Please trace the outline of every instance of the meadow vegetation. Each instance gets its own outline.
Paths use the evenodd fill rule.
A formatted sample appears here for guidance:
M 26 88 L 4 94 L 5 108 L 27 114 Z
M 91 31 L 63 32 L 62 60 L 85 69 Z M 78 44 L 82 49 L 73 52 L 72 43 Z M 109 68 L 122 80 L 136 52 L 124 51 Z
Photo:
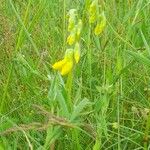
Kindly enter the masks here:
M 150 0 L 38 0 L 0 0 L 0 150 L 45 150 L 49 149 L 54 150 L 92 150 L 146 150 L 150 149 L 150 64 L 150 21 L 149 17 L 150 13 Z

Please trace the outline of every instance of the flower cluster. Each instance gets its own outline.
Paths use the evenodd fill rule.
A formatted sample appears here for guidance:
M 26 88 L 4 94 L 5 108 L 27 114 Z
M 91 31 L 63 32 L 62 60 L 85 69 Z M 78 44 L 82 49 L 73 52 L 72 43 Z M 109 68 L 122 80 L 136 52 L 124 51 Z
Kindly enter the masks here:
M 52 69 L 59 70 L 61 74 L 61 75 L 65 75 L 72 71 L 74 64 L 77 64 L 79 62 L 80 56 L 80 46 L 79 44 L 80 36 L 82 28 L 82 21 L 81 19 L 77 20 L 77 10 L 75 9 L 71 9 L 68 14 L 68 28 L 69 36 L 67 38 L 67 44 L 72 47 L 70 48 L 68 48 L 65 53 L 65 55 L 63 59 L 57 62 L 52 66 L 54 68 Z
M 95 35 L 100 35 L 104 29 L 106 25 L 106 19 L 105 15 L 103 11 L 100 13 L 99 9 L 98 5 L 99 7 L 98 2 L 98 0 L 93 0 L 90 5 L 89 8 L 89 23 L 92 24 L 96 22 L 96 26 L 94 30 Z
M 80 37 L 80 35 L 82 27 L 82 21 L 81 19 L 77 20 L 77 13 L 76 9 L 71 9 L 68 14 L 69 17 L 68 21 L 69 19 L 68 27 L 69 35 L 67 39 L 67 43 L 70 45 L 72 45 L 77 42 L 79 41 Z

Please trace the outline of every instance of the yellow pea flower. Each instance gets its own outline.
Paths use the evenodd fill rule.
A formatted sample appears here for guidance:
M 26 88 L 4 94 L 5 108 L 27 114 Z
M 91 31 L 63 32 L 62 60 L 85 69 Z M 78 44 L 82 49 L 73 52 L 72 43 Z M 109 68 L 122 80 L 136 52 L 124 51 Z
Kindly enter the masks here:
M 102 15 L 100 17 L 101 21 L 98 22 L 94 30 L 95 35 L 98 35 L 102 33 L 106 25 L 106 18 L 103 12 Z
M 98 1 L 97 0 L 93 0 L 91 4 L 90 5 L 89 11 L 91 14 L 95 12 L 96 12 L 96 7 L 98 3 Z
M 78 63 L 80 58 L 80 47 L 78 41 L 75 45 L 74 52 L 74 58 L 76 63 Z
M 73 65 L 73 61 L 71 60 L 69 61 L 67 61 L 62 68 L 61 73 L 61 75 L 65 75 L 72 71 Z
M 72 31 L 72 30 L 75 26 L 76 18 L 77 14 L 77 10 L 75 9 L 71 9 L 68 14 L 69 17 L 68 22 L 68 30 L 69 32 Z
M 77 64 L 79 62 L 80 58 L 80 52 L 79 51 L 75 51 L 74 57 Z
M 72 32 L 68 37 L 67 39 L 67 43 L 70 45 L 74 44 L 74 43 L 76 39 L 75 33 Z
M 52 66 L 53 69 L 58 70 L 60 71 L 61 75 L 64 75 L 68 74 L 71 70 L 72 72 L 73 64 L 73 49 L 67 49 L 65 55 L 64 59 L 57 62 Z
M 90 4 L 89 13 L 89 23 L 94 23 L 96 21 L 97 15 L 97 8 L 98 2 L 99 1 L 95 0 Z
M 61 60 L 57 62 L 54 64 L 53 64 L 52 68 L 56 70 L 61 70 L 62 67 L 66 62 L 68 60 L 64 59 L 62 60 Z
M 80 36 L 82 28 L 82 20 L 80 18 L 77 25 L 77 34 L 76 32 L 77 36 L 76 34 L 77 38 L 76 36 L 78 42 L 79 38 L 80 40 Z
M 94 23 L 96 20 L 96 15 L 94 14 L 95 15 L 91 15 L 89 19 L 89 23 Z
M 97 24 L 94 30 L 95 35 L 100 35 L 103 31 L 105 27 L 105 25 L 104 25 L 100 23 L 101 24 Z
M 75 25 L 75 20 L 72 16 L 71 18 L 70 16 L 68 25 L 68 29 L 69 33 L 74 27 Z

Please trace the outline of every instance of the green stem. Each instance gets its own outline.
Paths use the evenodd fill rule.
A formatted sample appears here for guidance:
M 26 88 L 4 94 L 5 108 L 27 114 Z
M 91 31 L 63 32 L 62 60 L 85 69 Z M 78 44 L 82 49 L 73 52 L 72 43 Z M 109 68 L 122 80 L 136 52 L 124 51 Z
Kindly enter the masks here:
M 71 95 L 72 91 L 73 77 L 73 71 L 71 71 L 68 75 L 66 86 L 67 93 L 68 97 L 68 107 L 71 112 L 73 106 L 72 101 L 72 95 L 71 97 L 72 93 Z
M 73 111 L 73 107 L 72 94 L 73 80 L 73 71 L 71 71 L 68 75 L 66 86 L 68 97 L 68 107 L 71 113 Z M 78 150 L 80 150 L 80 146 L 79 137 L 78 139 L 79 134 L 77 129 L 72 129 L 72 133 L 71 133 L 73 141 L 73 147 Z
M 65 52 L 66 48 L 66 0 L 63 0 L 63 49 Z
M 117 121 L 118 125 L 119 125 L 120 125 L 120 105 L 119 106 L 120 102 L 120 96 L 121 95 L 117 95 Z M 120 136 L 120 127 L 121 126 L 118 126 L 118 150 L 120 150 L 121 149 L 120 142 L 121 141 Z M 119 88 L 118 90 L 118 86 L 120 86 L 120 81 L 117 86 L 118 92 L 117 94 L 119 94 L 120 90 Z
M 88 74 L 90 75 L 88 77 L 90 89 L 90 96 L 92 94 L 91 91 L 92 87 L 91 89 L 92 82 L 91 84 L 92 69 L 92 51 L 90 46 L 91 42 L 91 26 L 89 23 L 88 32 L 88 37 L 87 46 L 88 50 L 87 54 L 88 64 L 89 70 L 88 68 L 89 72 Z
M 118 150 L 121 150 L 121 143 L 120 128 L 120 109 L 121 111 L 120 104 L 120 100 L 122 96 L 123 92 L 122 91 L 122 78 L 121 76 L 119 81 L 118 81 L 116 89 L 118 89 L 115 91 L 119 91 L 117 93 L 117 115 L 118 129 Z M 117 69 L 116 67 L 117 71 L 116 69 L 117 74 L 119 74 L 123 67 L 123 62 L 122 55 L 123 51 L 119 51 L 118 49 L 117 54 L 117 65 L 116 63 Z
M 144 137 L 144 150 L 147 150 L 148 148 L 148 140 L 149 136 L 150 124 L 150 112 L 149 115 L 148 114 L 146 125 Z

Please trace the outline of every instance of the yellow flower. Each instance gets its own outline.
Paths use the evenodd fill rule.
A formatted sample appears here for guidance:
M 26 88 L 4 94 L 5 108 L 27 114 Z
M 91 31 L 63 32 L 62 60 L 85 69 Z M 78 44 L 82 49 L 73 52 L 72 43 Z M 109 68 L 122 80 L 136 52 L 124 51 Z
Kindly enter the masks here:
M 80 47 L 78 41 L 75 45 L 74 52 L 74 58 L 76 63 L 78 63 L 80 58 Z
M 68 31 L 71 31 L 75 26 L 76 19 L 77 13 L 76 14 L 77 10 L 75 9 L 71 9 L 68 14 L 69 17 L 68 22 Z
M 75 24 L 75 22 L 74 18 L 70 17 L 69 20 L 68 27 L 68 31 L 70 31 L 74 28 Z
M 55 63 L 52 67 L 53 69 L 57 70 L 61 70 L 62 66 L 66 63 L 66 59 L 62 59 L 64 60 L 61 60 Z
M 74 57 L 77 64 L 79 62 L 80 56 L 80 52 L 79 51 L 75 51 Z
M 65 75 L 69 73 L 71 70 L 72 72 L 73 66 L 73 49 L 67 49 L 65 55 L 64 59 L 57 62 L 52 66 L 53 69 L 58 70 L 60 71 L 61 75 Z
M 95 15 L 91 15 L 89 19 L 89 23 L 94 23 L 96 20 L 96 15 L 94 14 Z
M 104 26 L 100 23 L 101 24 L 97 24 L 94 30 L 95 35 L 97 35 L 101 34 L 105 27 L 106 26 Z
M 77 34 L 76 32 L 77 36 L 76 34 L 77 38 L 76 36 L 78 42 L 79 38 L 80 40 L 80 36 L 82 28 L 82 21 L 81 18 L 78 22 L 77 27 Z
M 76 38 L 76 37 L 74 33 L 72 33 L 68 36 L 67 41 L 67 42 L 70 46 L 71 45 L 75 42 Z
M 65 75 L 72 71 L 73 65 L 73 61 L 71 60 L 69 61 L 67 61 L 62 68 L 61 73 L 61 75 Z
M 97 7 L 98 3 L 97 0 L 95 0 L 90 4 L 89 13 L 89 23 L 94 23 L 96 21 L 97 15 Z
M 94 30 L 95 35 L 98 35 L 102 33 L 106 25 L 106 19 L 104 13 L 99 17 L 102 19 L 102 20 L 98 22 Z

